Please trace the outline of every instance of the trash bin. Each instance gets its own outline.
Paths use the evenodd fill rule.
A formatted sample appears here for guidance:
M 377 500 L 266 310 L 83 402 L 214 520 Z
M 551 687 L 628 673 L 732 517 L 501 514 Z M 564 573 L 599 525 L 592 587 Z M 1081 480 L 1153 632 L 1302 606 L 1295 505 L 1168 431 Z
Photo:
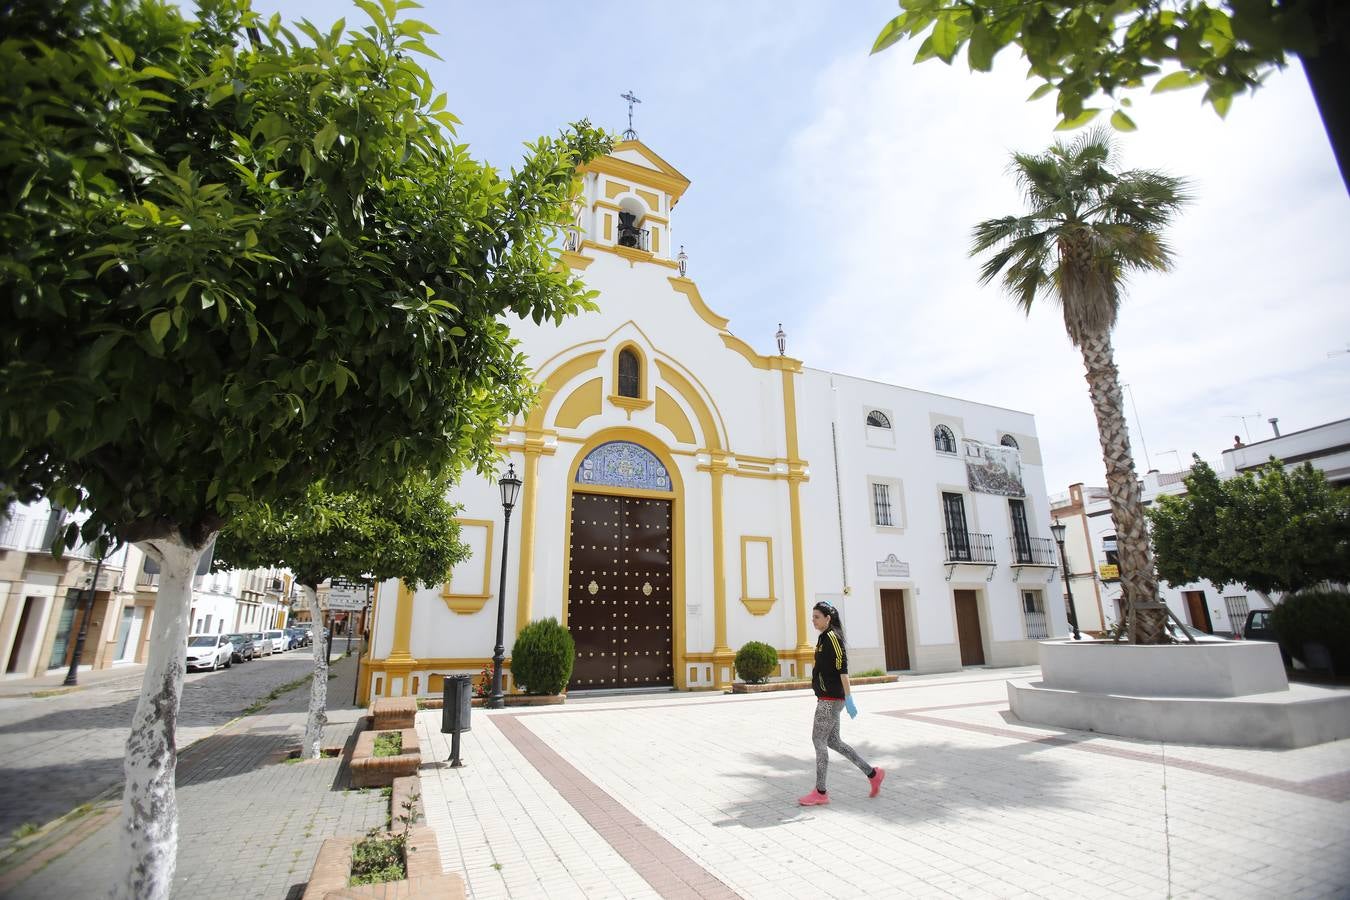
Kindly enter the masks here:
M 449 761 L 452 767 L 460 767 L 460 734 L 470 730 L 471 701 L 472 697 L 471 678 L 467 675 L 448 675 L 443 678 L 443 700 L 441 733 L 452 734 L 452 754 Z

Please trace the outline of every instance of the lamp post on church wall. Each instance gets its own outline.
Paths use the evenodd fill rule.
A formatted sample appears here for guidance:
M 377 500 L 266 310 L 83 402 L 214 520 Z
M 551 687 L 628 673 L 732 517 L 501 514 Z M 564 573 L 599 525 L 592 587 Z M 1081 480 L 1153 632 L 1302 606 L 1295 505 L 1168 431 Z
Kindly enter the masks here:
M 496 632 L 496 642 L 494 650 L 491 690 L 487 703 L 487 708 L 499 709 L 504 707 L 504 694 L 502 686 L 502 673 L 504 658 L 504 612 L 510 516 L 523 482 L 514 473 L 514 463 L 508 465 L 508 473 L 498 480 L 504 513 L 501 568 L 499 584 Z

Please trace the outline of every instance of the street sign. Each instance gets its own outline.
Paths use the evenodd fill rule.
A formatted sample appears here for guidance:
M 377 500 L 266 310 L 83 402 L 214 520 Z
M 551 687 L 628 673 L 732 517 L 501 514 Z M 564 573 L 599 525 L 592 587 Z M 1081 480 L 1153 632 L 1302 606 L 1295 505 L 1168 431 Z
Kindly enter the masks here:
M 359 610 L 364 608 L 367 598 L 368 585 L 363 582 L 335 578 L 331 580 L 327 598 L 327 609 L 332 610 Z

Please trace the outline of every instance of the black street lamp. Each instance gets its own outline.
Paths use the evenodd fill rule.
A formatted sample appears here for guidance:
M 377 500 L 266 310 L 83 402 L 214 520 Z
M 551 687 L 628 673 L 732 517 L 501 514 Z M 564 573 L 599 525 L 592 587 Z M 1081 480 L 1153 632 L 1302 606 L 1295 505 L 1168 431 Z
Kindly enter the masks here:
M 501 568 L 499 586 L 496 634 L 496 644 L 494 649 L 491 691 L 486 704 L 487 708 L 499 709 L 504 707 L 504 695 L 502 687 L 502 671 L 504 659 L 504 606 L 506 583 L 506 573 L 509 536 L 509 520 L 523 481 L 515 475 L 513 463 L 508 465 L 508 472 L 499 480 L 504 516 Z
M 77 685 L 77 671 L 80 664 L 86 640 L 93 605 L 96 594 L 99 575 L 106 555 L 101 544 L 97 548 L 99 555 L 91 581 L 87 602 L 84 606 L 82 619 L 69 668 L 62 685 L 69 686 Z
M 1050 529 L 1059 549 L 1068 607 L 1067 612 L 1068 620 L 1075 640 L 1081 640 L 1072 589 L 1070 576 L 1065 549 L 1065 535 L 1067 527 L 1056 518 Z

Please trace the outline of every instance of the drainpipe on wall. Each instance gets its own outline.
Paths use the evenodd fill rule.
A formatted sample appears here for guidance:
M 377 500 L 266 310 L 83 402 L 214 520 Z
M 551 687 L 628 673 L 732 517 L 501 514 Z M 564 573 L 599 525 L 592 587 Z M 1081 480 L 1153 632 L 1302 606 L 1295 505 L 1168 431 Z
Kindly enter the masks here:
M 831 411 L 831 428 L 837 511 L 840 547 L 842 593 L 847 596 L 849 592 L 845 547 L 844 526 L 838 449 L 837 444 L 837 390 L 834 384 L 833 374 L 830 378 L 832 400 Z

